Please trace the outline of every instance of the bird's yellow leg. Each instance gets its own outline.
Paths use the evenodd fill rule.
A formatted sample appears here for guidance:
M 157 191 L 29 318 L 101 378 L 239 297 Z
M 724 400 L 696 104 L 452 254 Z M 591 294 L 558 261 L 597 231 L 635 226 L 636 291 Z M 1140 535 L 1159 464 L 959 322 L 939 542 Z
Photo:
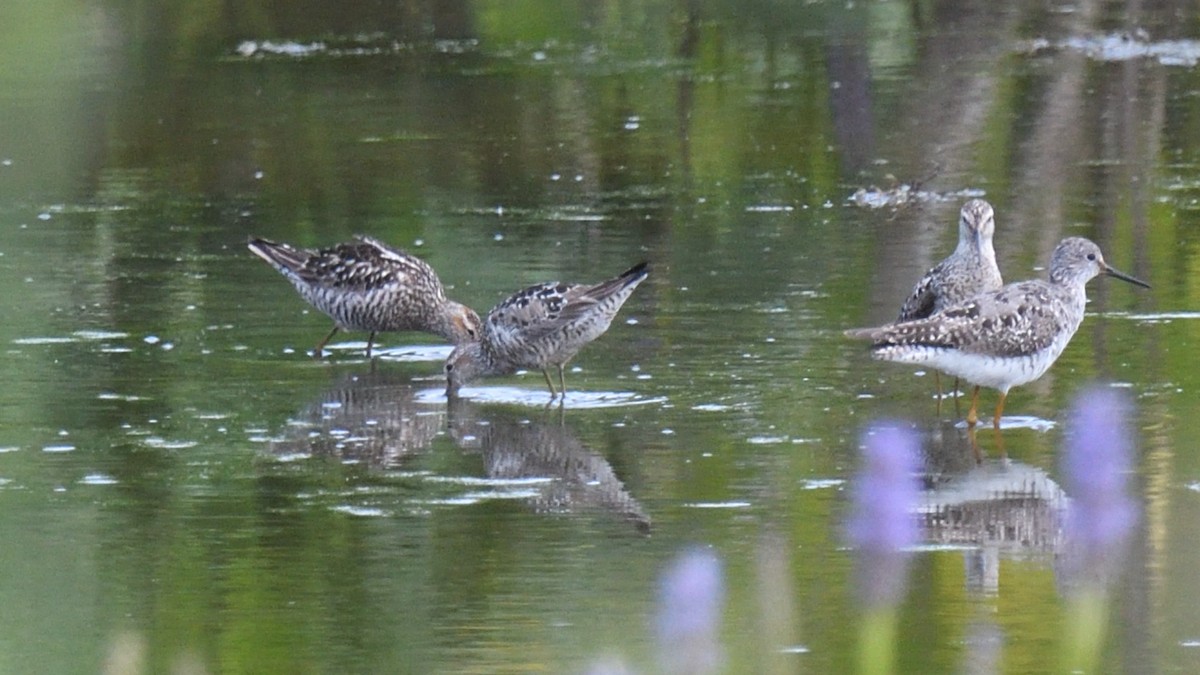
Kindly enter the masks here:
M 560 394 L 564 399 L 566 393 L 564 364 L 558 364 L 557 367 L 559 376 L 560 384 Z
M 543 373 L 546 382 L 550 391 L 552 400 L 558 395 L 556 391 L 550 376 L 549 370 L 543 367 Z
M 978 399 L 980 387 L 976 386 L 974 389 L 972 397 L 971 404 L 967 417 L 967 422 L 969 426 L 973 426 L 978 422 L 977 409 Z
M 999 400 L 994 417 L 993 424 L 996 430 L 1000 430 L 1000 422 L 1007 395 L 1007 393 L 1002 391 L 1000 394 Z

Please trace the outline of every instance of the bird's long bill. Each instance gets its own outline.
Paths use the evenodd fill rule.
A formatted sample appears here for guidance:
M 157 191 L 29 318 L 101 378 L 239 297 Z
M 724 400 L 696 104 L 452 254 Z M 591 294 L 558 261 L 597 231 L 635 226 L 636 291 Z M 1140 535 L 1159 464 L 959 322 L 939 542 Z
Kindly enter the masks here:
M 1105 266 L 1105 274 L 1148 289 L 1152 287 L 1148 283 L 1121 272 L 1111 267 Z

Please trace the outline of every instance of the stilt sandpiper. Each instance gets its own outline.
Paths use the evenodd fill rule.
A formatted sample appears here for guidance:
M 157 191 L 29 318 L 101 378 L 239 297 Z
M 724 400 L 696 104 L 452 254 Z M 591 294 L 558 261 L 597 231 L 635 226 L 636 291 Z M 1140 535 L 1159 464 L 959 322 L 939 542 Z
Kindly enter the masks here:
M 648 275 L 647 264 L 643 262 L 612 279 L 593 285 L 568 284 L 551 282 L 534 285 L 518 292 L 494 307 L 485 319 L 480 339 L 457 345 L 445 364 L 448 397 L 454 397 L 462 385 L 482 376 L 509 374 L 523 368 L 536 368 L 542 370 L 553 399 L 565 393 L 564 365 L 584 346 L 604 333 L 623 304 L 636 288 Z M 555 366 L 559 377 L 560 391 L 556 392 L 548 370 Z
M 872 356 L 877 359 L 933 367 L 973 383 L 1001 391 L 992 425 L 998 428 L 1009 388 L 1036 380 L 1054 363 L 1075 333 L 1083 318 L 1086 301 L 1085 283 L 1102 273 L 1149 289 L 1149 284 L 1111 268 L 1104 260 L 1098 245 L 1086 239 L 1072 236 L 1059 243 L 1051 257 L 1048 280 L 1031 280 L 1010 284 L 995 291 L 983 293 L 928 318 L 878 327 L 845 331 L 848 336 L 872 341 Z M 966 421 L 973 426 L 977 420 L 978 386 Z
M 1003 284 L 993 248 L 994 214 L 992 206 L 983 199 L 972 199 L 963 205 L 960 212 L 958 244 L 954 252 L 932 268 L 919 280 L 902 306 L 896 322 L 903 322 L 927 318 L 945 309 L 962 303 L 980 293 L 999 289 Z M 934 371 L 940 410 L 941 394 L 940 377 Z M 957 378 L 953 390 L 958 390 Z
M 315 348 L 316 355 L 320 356 L 324 347 L 339 329 L 370 332 L 366 351 L 369 358 L 376 333 L 384 331 L 421 331 L 436 334 L 455 344 L 477 339 L 481 320 L 472 309 L 446 298 L 443 286 L 434 270 L 422 260 L 370 237 L 357 236 L 355 241 L 320 250 L 301 249 L 259 238 L 251 238 L 248 243 L 250 250 L 273 266 L 290 281 L 305 300 L 334 320 L 335 326 Z

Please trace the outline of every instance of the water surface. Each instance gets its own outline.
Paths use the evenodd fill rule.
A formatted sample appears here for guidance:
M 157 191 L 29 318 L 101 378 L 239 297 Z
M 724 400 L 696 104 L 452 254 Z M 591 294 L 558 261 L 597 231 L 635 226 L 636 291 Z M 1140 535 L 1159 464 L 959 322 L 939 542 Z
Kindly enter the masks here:
M 115 650 L 141 658 L 146 673 L 190 664 L 211 672 L 571 672 L 610 662 L 648 673 L 658 668 L 653 623 L 660 571 L 686 546 L 708 546 L 723 562 L 726 590 L 721 637 L 726 672 L 840 672 L 853 668 L 860 615 L 842 522 L 861 429 L 879 417 L 903 418 L 923 434 L 929 513 L 998 526 L 950 528 L 930 519 L 901 610 L 898 662 L 902 672 L 1033 672 L 1056 665 L 1068 612 L 1055 575 L 1056 536 L 1042 516 L 1064 500 L 1057 462 L 1070 399 L 1092 380 L 1112 382 L 1136 402 L 1138 535 L 1113 603 L 1105 655 L 1115 671 L 1191 672 L 1200 668 L 1197 559 L 1200 463 L 1188 420 L 1200 406 L 1197 199 L 1200 177 L 1193 5 L 964 6 L 959 3 L 637 3 L 626 5 L 439 3 L 430 15 L 354 7 L 325 12 L 189 10 L 189 20 L 103 2 L 85 14 L 52 4 L 14 9 L 14 32 L 0 49 L 0 345 L 0 561 L 0 672 L 98 672 Z M 440 373 L 447 348 L 426 335 L 384 334 L 368 361 L 364 335 L 339 334 L 324 360 L 308 355 L 330 324 L 244 247 L 251 234 L 313 247 L 331 244 L 364 232 L 421 255 L 439 271 L 454 297 L 482 311 L 530 282 L 602 280 L 644 258 L 652 270 L 606 335 L 570 365 L 566 405 L 551 405 L 540 372 L 480 382 L 450 407 Z M 891 319 L 914 280 L 953 248 L 960 203 L 977 195 L 996 206 L 999 265 L 1009 281 L 1040 275 L 1063 236 L 1092 237 L 1114 265 L 1153 284 L 1151 292 L 1097 279 L 1084 325 L 1050 373 L 1010 395 L 1002 436 L 984 428 L 972 440 L 949 398 L 937 410 L 931 372 L 874 362 L 840 331 Z

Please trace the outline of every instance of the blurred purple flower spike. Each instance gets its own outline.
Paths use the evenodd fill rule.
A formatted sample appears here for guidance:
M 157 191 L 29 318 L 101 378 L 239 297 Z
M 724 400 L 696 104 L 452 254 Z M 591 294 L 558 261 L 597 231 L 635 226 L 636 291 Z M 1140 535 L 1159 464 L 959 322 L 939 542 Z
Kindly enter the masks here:
M 918 541 L 919 529 L 913 514 L 919 495 L 919 486 L 916 475 L 919 467 L 919 442 L 915 432 L 895 422 L 886 422 L 873 425 L 863 435 L 863 464 L 852 488 L 853 512 L 847 525 L 847 533 L 850 541 L 858 550 L 876 552 L 895 552 L 912 546 Z
M 896 422 L 884 422 L 870 426 L 863 435 L 863 464 L 852 486 L 852 512 L 846 526 L 848 539 L 858 552 L 859 591 L 864 603 L 869 606 L 891 605 L 899 601 L 904 591 L 907 556 L 906 550 L 919 541 L 919 526 L 914 514 L 919 499 L 920 487 L 917 476 L 919 465 L 919 441 L 916 432 Z
M 712 551 L 697 548 L 686 551 L 674 560 L 661 579 L 657 625 L 660 659 L 665 673 L 703 673 L 718 672 L 721 664 L 721 652 L 719 641 L 720 618 L 724 594 L 721 562 Z
M 1078 396 L 1072 409 L 1062 461 L 1062 467 L 1072 499 L 1066 525 L 1069 537 L 1079 545 L 1087 555 L 1096 555 L 1120 545 L 1129 534 L 1138 520 L 1138 509 L 1128 490 L 1128 478 L 1132 470 L 1132 438 L 1128 426 L 1132 408 L 1128 399 L 1115 389 L 1097 387 L 1087 390 Z
M 1065 481 L 1070 497 L 1064 528 L 1065 546 L 1055 565 L 1061 593 L 1069 598 L 1069 617 L 1061 672 L 1101 672 L 1109 606 L 1108 592 L 1123 572 L 1127 544 L 1139 516 L 1138 504 L 1129 494 L 1129 479 L 1133 466 L 1133 441 L 1129 428 L 1133 408 L 1125 395 L 1110 388 L 1092 387 L 1078 395 L 1071 409 L 1061 461 Z

